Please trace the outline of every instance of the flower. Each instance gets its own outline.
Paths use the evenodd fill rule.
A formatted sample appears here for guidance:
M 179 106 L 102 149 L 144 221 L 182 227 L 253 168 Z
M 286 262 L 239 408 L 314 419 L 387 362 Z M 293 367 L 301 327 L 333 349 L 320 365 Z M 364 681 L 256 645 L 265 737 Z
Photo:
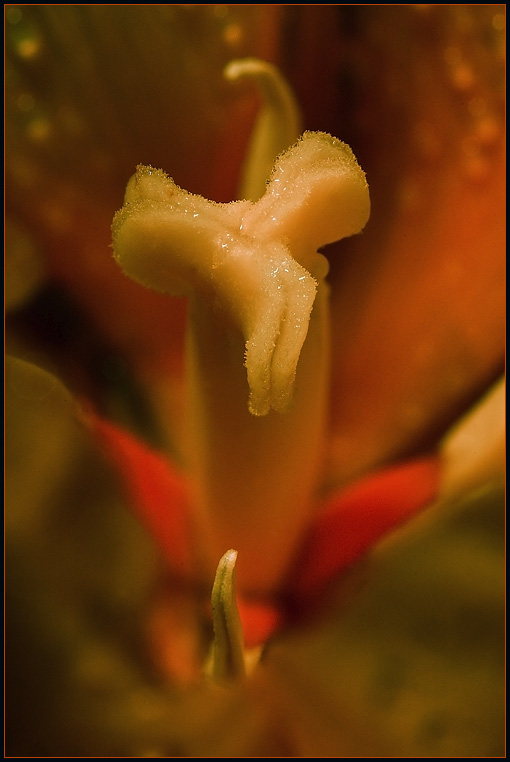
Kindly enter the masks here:
M 222 201 L 232 195 L 206 191 L 213 175 L 225 191 L 242 148 L 240 139 L 218 158 L 219 134 L 227 114 L 238 113 L 237 127 L 250 121 L 255 98 L 246 90 L 240 101 L 216 85 L 198 87 L 202 108 L 189 108 L 187 120 L 173 119 L 174 141 L 164 133 L 159 85 L 146 95 L 147 83 L 162 83 L 156 62 L 158 23 L 164 17 L 173 45 L 160 46 L 185 62 L 171 81 L 217 82 L 231 53 L 257 55 L 257 23 L 264 24 L 265 58 L 273 59 L 285 29 L 287 65 L 292 70 L 293 43 L 300 36 L 297 76 L 308 120 L 349 140 L 369 174 L 375 211 L 366 233 L 350 243 L 338 265 L 332 257 L 334 408 L 328 422 L 330 447 L 323 485 L 342 488 L 343 512 L 327 512 L 316 525 L 305 555 L 330 535 L 337 516 L 357 516 L 369 498 L 416 488 L 419 473 L 398 464 L 413 454 L 425 455 L 502 371 L 501 259 L 495 256 L 502 226 L 497 156 L 501 143 L 497 76 L 503 12 L 500 6 L 470 10 L 462 6 L 358 9 L 213 6 L 162 10 L 98 8 L 9 8 L 8 12 L 12 103 L 8 125 L 14 253 L 45 254 L 46 268 L 94 318 L 96 338 L 76 321 L 70 342 L 51 354 L 68 384 L 125 425 L 144 430 L 145 438 L 180 457 L 169 432 L 179 430 L 180 385 L 176 350 L 169 346 L 170 325 L 179 326 L 182 312 L 119 279 L 114 267 L 91 264 L 103 260 L 112 199 L 138 160 L 170 168 L 180 184 Z M 499 752 L 501 696 L 496 655 L 500 642 L 497 587 L 498 505 L 487 470 L 482 470 L 483 492 L 467 494 L 456 454 L 488 436 L 486 405 L 482 407 L 482 434 L 452 436 L 442 445 L 441 502 L 374 550 L 366 567 L 356 566 L 319 606 L 319 615 L 303 628 L 288 628 L 271 646 L 250 679 L 226 691 L 205 684 L 186 692 L 150 682 L 132 622 L 144 609 L 155 573 L 154 559 L 119 504 L 119 496 L 86 435 L 68 413 L 68 394 L 51 375 L 18 361 L 8 395 L 13 405 L 10 505 L 13 524 L 9 542 L 10 634 L 10 747 L 23 753 L 104 754 L 107 748 L 125 755 L 295 755 L 465 755 Z M 151 615 L 153 642 L 174 640 L 169 671 L 193 661 L 203 625 L 201 585 L 174 575 Z M 180 538 L 189 528 L 175 498 L 181 487 L 167 461 L 115 427 L 96 427 L 108 439 L 144 510 L 170 494 Z M 33 296 L 44 282 L 44 268 L 26 291 L 22 289 L 8 323 L 10 343 L 27 357 L 42 312 Z M 103 363 L 112 344 L 122 349 L 153 413 L 135 416 L 137 393 L 125 372 L 109 385 L 84 371 Z M 154 123 L 151 158 L 128 149 L 127 130 L 114 130 L 108 80 L 126 87 L 118 99 L 132 119 L 120 122 L 140 137 Z M 332 82 L 347 71 L 342 90 L 358 97 L 344 112 L 346 131 L 329 125 Z M 135 43 L 145 39 L 139 21 L 149 22 L 152 42 L 123 57 L 117 43 L 127 31 Z M 56 105 L 41 96 L 43 62 L 64 98 Z M 293 597 L 307 584 L 312 599 L 330 568 L 303 573 Z M 56 50 L 89 52 L 73 67 L 52 66 Z M 194 180 L 184 183 L 184 144 L 197 153 Z M 177 113 L 197 89 L 172 86 Z M 188 545 L 173 546 L 169 556 L 189 569 Z M 78 135 L 75 103 L 88 102 Z M 94 161 L 83 161 L 75 145 L 90 147 Z M 160 481 L 152 493 L 142 471 Z M 216 161 L 226 173 L 208 173 Z M 191 42 L 199 32 L 200 56 Z M 100 129 L 90 130 L 89 110 Z M 149 423 L 169 422 L 164 432 Z M 307 72 L 321 73 L 310 86 Z M 27 698 L 34 702 L 25 723 Z M 390 471 L 369 478 L 383 465 Z M 51 131 L 67 138 L 52 142 Z
M 161 172 L 141 166 L 128 186 L 124 205 L 112 224 L 115 256 L 124 271 L 140 283 L 166 293 L 189 291 L 193 295 L 190 340 L 192 397 L 190 467 L 196 487 L 193 503 L 198 506 L 197 531 L 203 538 L 204 567 L 210 577 L 226 547 L 233 544 L 240 553 L 239 574 L 251 591 L 275 591 L 313 506 L 318 461 L 322 450 L 327 363 L 326 259 L 316 250 L 322 245 L 359 231 L 367 220 L 369 204 L 365 178 L 348 147 L 327 135 L 307 132 L 299 142 L 278 158 L 264 197 L 256 202 L 244 201 L 220 205 L 186 193 Z M 257 527 L 264 527 L 266 562 L 260 566 Z M 241 374 L 244 355 L 249 389 L 249 402 Z
M 298 358 L 304 342 L 318 285 L 312 274 L 322 281 L 327 267 L 324 257 L 317 252 L 321 246 L 360 231 L 368 217 L 368 192 L 365 179 L 347 146 L 325 134 L 305 133 L 302 139 L 277 160 L 264 197 L 255 203 L 244 201 L 220 205 L 185 192 L 161 172 L 148 167 L 139 167 L 126 192 L 125 204 L 114 220 L 114 246 L 116 257 L 124 271 L 138 282 L 164 293 L 194 290 L 220 303 L 239 327 L 246 340 L 246 364 L 250 389 L 250 411 L 256 415 L 265 415 L 272 409 L 284 412 L 289 408 Z

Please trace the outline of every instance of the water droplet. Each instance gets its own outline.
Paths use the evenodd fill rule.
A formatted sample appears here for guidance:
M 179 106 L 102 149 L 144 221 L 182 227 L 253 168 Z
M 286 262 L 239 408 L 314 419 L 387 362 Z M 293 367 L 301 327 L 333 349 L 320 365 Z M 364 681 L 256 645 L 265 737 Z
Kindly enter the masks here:
M 39 40 L 35 37 L 25 37 L 18 42 L 16 50 L 19 56 L 25 60 L 29 60 L 35 58 L 39 53 L 41 49 L 41 45 Z
M 237 46 L 241 43 L 243 38 L 243 34 L 242 29 L 240 25 L 232 22 L 227 25 L 223 31 L 223 38 L 226 44 L 233 47 Z
M 27 128 L 28 137 L 37 142 L 43 142 L 47 140 L 51 133 L 51 125 L 48 119 L 44 117 L 37 117 L 31 121 Z
M 492 20 L 492 24 L 493 28 L 497 31 L 503 31 L 505 28 L 505 15 L 501 13 L 498 13 L 493 16 Z
M 474 87 L 475 81 L 475 76 L 471 67 L 465 63 L 461 63 L 453 68 L 450 76 L 453 86 L 460 91 L 466 91 Z
M 478 121 L 476 128 L 476 136 L 481 144 L 486 147 L 488 147 L 496 143 L 502 132 L 502 128 L 497 119 L 489 115 Z
M 462 169 L 465 176 L 469 179 L 477 182 L 485 180 L 489 174 L 490 165 L 488 160 L 480 154 L 473 154 L 465 158 L 462 164 Z
M 17 106 L 20 110 L 24 112 L 28 112 L 33 109 L 35 104 L 35 100 L 33 96 L 29 93 L 21 93 L 18 97 L 16 102 Z
M 6 9 L 6 18 L 7 22 L 13 25 L 18 24 L 21 20 L 23 15 L 21 9 L 13 6 Z
M 220 19 L 224 19 L 228 14 L 229 10 L 228 5 L 224 4 L 219 4 L 214 6 L 213 11 L 215 17 Z
M 45 201 L 41 206 L 45 221 L 52 231 L 60 235 L 72 230 L 74 222 L 74 216 L 72 208 L 68 205 L 69 199 L 58 198 L 52 198 Z

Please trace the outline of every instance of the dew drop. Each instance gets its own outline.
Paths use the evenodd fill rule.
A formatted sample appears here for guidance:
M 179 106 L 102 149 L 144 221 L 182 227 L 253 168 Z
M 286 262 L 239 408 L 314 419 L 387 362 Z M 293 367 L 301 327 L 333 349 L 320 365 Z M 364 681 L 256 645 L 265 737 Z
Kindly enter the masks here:
M 465 158 L 462 164 L 462 170 L 465 176 L 469 179 L 478 182 L 485 180 L 489 174 L 490 165 L 488 160 L 480 154 L 473 154 Z
M 223 19 L 227 16 L 229 11 L 228 6 L 229 5 L 223 4 L 219 4 L 214 6 L 213 11 L 214 16 L 219 19 Z
M 22 14 L 21 8 L 17 8 L 13 6 L 14 7 L 8 8 L 5 12 L 5 18 L 8 24 L 19 24 L 19 23 L 23 17 L 23 12 Z
M 492 20 L 492 24 L 493 28 L 497 31 L 503 31 L 505 28 L 505 15 L 501 13 L 498 13 L 493 16 Z
M 476 127 L 476 135 L 479 141 L 484 147 L 488 147 L 494 145 L 498 140 L 502 132 L 501 127 L 497 119 L 489 115 L 479 121 Z
M 239 45 L 242 41 L 243 35 L 242 29 L 240 25 L 232 22 L 227 25 L 223 31 L 223 39 L 227 45 L 234 47 Z
M 453 67 L 451 74 L 451 80 L 453 85 L 457 90 L 464 91 L 472 89 L 475 83 L 475 76 L 470 66 L 464 63 L 463 63 Z
M 28 137 L 36 142 L 43 142 L 47 140 L 51 133 L 51 125 L 48 119 L 43 117 L 37 117 L 30 122 L 27 129 Z
M 22 12 L 20 8 L 16 7 L 9 7 L 6 11 L 6 18 L 7 22 L 13 25 L 17 24 L 21 21 L 22 17 Z
M 34 107 L 35 103 L 34 97 L 29 93 L 24 92 L 20 94 L 17 99 L 16 104 L 20 111 L 27 112 L 31 111 Z
M 34 37 L 25 37 L 18 42 L 17 47 L 17 52 L 20 57 L 26 60 L 30 60 L 36 57 L 40 53 L 41 47 L 40 41 Z
M 46 223 L 50 226 L 51 230 L 60 235 L 65 233 L 71 230 L 73 226 L 73 216 L 71 208 L 65 206 L 62 200 L 54 198 L 46 201 L 42 206 L 43 213 Z

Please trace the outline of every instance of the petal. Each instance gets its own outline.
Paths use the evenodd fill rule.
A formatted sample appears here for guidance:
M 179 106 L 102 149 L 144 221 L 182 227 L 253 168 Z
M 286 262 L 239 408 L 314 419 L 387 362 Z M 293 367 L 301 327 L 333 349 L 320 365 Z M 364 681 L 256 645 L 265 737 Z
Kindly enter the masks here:
M 166 561 L 176 574 L 186 579 L 194 572 L 194 558 L 189 520 L 188 493 L 185 480 L 163 455 L 151 450 L 131 435 L 114 425 L 97 417 L 91 417 L 90 422 L 95 436 L 108 457 L 118 472 L 134 511 L 138 518 L 151 534 L 161 550 Z
M 504 367 L 506 264 L 505 228 L 504 31 L 492 22 L 501 22 L 501 6 L 429 6 L 425 9 L 374 6 L 362 16 L 364 24 L 344 63 L 357 76 L 359 108 L 352 111 L 355 149 L 370 180 L 373 214 L 363 236 L 345 243 L 344 257 L 331 258 L 332 314 L 334 323 L 332 428 L 334 452 L 334 479 L 337 486 L 396 459 L 425 452 L 464 411 L 501 375 Z
M 291 597 L 298 607 L 318 597 L 327 585 L 367 552 L 372 546 L 433 502 L 439 490 L 440 462 L 438 457 L 430 457 L 394 467 L 374 474 L 329 497 L 320 516 L 316 519 L 307 536 L 294 572 L 290 577 Z

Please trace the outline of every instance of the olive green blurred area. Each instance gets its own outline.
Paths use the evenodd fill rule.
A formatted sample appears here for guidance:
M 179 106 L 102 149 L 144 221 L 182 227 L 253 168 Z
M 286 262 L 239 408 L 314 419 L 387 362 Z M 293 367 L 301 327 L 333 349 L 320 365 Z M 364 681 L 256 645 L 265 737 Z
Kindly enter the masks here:
M 69 394 L 53 376 L 21 360 L 7 365 L 7 406 L 6 679 L 6 738 L 8 755 L 41 756 L 438 756 L 500 756 L 504 750 L 504 588 L 503 493 L 490 486 L 454 505 L 437 507 L 386 542 L 332 591 L 317 620 L 283 633 L 269 647 L 250 680 L 230 687 L 196 684 L 191 687 L 163 684 L 153 668 L 143 638 L 143 617 L 158 563 L 147 539 L 128 514 L 113 482 L 78 423 Z

